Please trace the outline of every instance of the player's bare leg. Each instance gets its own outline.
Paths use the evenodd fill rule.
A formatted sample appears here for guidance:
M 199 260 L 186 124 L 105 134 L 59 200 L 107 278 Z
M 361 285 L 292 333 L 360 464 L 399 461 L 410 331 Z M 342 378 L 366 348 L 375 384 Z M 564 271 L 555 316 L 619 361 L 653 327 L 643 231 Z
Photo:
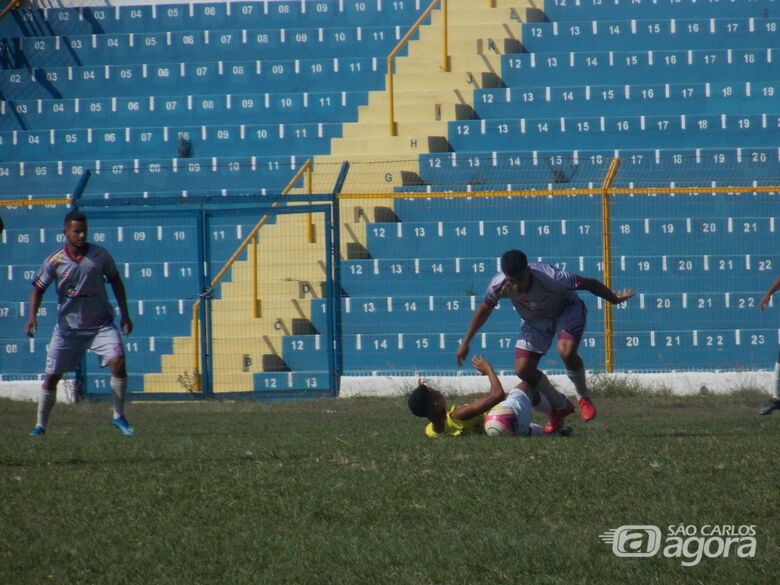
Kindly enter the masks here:
M 516 353 L 515 366 L 516 374 L 529 385 L 531 390 L 547 398 L 552 409 L 549 420 L 545 426 L 545 432 L 549 433 L 557 431 L 566 416 L 573 412 L 574 408 L 571 402 L 552 385 L 548 378 L 537 366 L 542 354 L 519 350 Z
M 559 338 L 557 345 L 557 350 L 564 364 L 567 376 L 572 382 L 578 397 L 578 401 L 582 418 L 586 421 L 592 420 L 596 415 L 596 409 L 589 396 L 589 392 L 587 386 L 586 375 L 583 361 L 577 352 L 579 343 L 578 340 L 571 338 Z

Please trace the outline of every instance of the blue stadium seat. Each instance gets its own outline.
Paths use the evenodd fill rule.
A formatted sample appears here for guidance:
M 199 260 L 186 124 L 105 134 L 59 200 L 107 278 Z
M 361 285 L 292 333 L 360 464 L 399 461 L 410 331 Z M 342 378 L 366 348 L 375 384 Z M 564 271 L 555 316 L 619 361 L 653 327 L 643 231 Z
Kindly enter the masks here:
M 29 195 L 52 195 L 60 197 L 73 193 L 84 171 L 89 169 L 92 173 L 86 187 L 85 196 L 103 196 L 107 193 L 125 193 L 130 189 L 139 194 L 177 192 L 185 196 L 187 192 L 194 194 L 238 190 L 244 193 L 266 194 L 280 191 L 290 180 L 306 158 L 293 156 L 232 156 L 219 157 L 120 159 L 113 160 L 16 162 L 0 163 L 0 188 L 3 192 L 16 193 L 19 198 Z
M 626 371 L 652 371 L 657 372 L 734 370 L 735 355 L 742 369 L 751 370 L 765 368 L 759 355 L 776 346 L 777 331 L 768 329 L 743 329 L 718 327 L 695 329 L 671 329 L 665 327 L 653 330 L 636 330 L 615 332 L 614 358 Z
M 315 393 L 325 391 L 330 393 L 330 375 L 329 371 L 304 370 L 300 371 L 254 373 L 254 390 L 262 395 L 266 394 L 271 395 L 275 392 L 280 391 L 296 390 L 308 393 Z
M 690 83 L 649 83 L 602 85 L 563 85 L 536 87 L 514 87 L 481 89 L 475 90 L 475 110 L 478 118 L 508 118 L 521 116 L 527 118 L 553 117 L 564 111 L 568 117 L 601 115 L 606 109 L 619 111 L 624 115 L 641 115 L 645 116 L 695 114 L 754 114 L 774 111 L 776 96 L 780 94 L 780 83 L 772 81 L 742 82 L 727 81 L 712 83 L 708 82 Z
M 690 83 L 736 81 L 761 81 L 776 78 L 780 65 L 778 48 L 752 48 L 744 49 L 619 51 L 574 51 L 568 52 L 512 54 L 502 56 L 502 80 L 506 86 L 515 87 L 556 85 L 565 79 L 566 85 L 580 84 L 584 85 L 629 84 L 645 83 L 650 78 L 655 83 L 673 82 L 683 79 Z
M 758 290 L 750 292 L 712 292 L 639 293 L 636 298 L 626 303 L 626 308 L 620 312 L 617 321 L 619 328 L 626 330 L 651 330 L 662 324 L 674 324 L 677 328 L 700 329 L 725 322 L 730 323 L 739 323 L 741 327 L 758 328 L 767 325 L 766 316 L 757 310 L 763 292 Z
M 389 25 L 412 24 L 427 7 L 418 0 L 406 2 L 350 2 L 342 0 L 335 2 L 316 0 L 262 0 L 253 2 L 223 2 L 159 5 L 145 5 L 65 8 L 19 9 L 0 22 L 0 37 L 24 36 L 79 35 L 113 33 L 145 33 L 150 31 L 171 31 L 214 30 L 238 28 L 250 22 L 262 28 L 279 28 L 300 26 L 304 23 L 309 26 L 351 26 L 374 25 L 378 22 Z
M 367 248 L 372 255 L 384 259 L 411 257 L 420 258 L 440 258 L 445 252 L 457 256 L 499 256 L 506 250 L 518 246 L 517 242 L 532 241 L 541 249 L 555 249 L 557 254 L 564 256 L 582 254 L 597 255 L 601 249 L 601 218 L 580 218 L 575 220 L 556 219 L 552 220 L 476 221 L 374 223 L 367 231 Z M 551 242 L 543 245 L 544 240 Z
M 550 21 L 614 20 L 630 18 L 642 19 L 663 17 L 686 18 L 700 18 L 703 14 L 713 18 L 732 17 L 736 18 L 747 17 L 761 17 L 780 16 L 780 8 L 775 0 L 602 0 L 548 0 L 544 6 L 545 14 Z
M 188 141 L 189 148 L 200 156 L 271 156 L 280 151 L 297 156 L 309 156 L 328 152 L 331 139 L 341 136 L 341 123 L 298 123 L 294 124 L 278 124 L 227 126 L 114 128 L 0 132 L 0 159 L 7 161 L 39 161 L 66 160 L 70 161 L 93 160 L 96 152 L 103 158 L 135 157 L 142 158 L 177 156 L 182 140 Z
M 401 291 L 408 289 L 434 295 L 482 295 L 491 277 L 500 270 L 500 256 L 505 250 L 500 248 L 494 256 L 387 259 L 355 260 L 342 261 L 342 286 L 348 295 L 355 297 L 375 296 L 386 293 L 393 286 L 399 287 Z M 533 252 L 542 251 L 541 246 L 526 250 L 531 261 L 541 260 L 548 261 L 563 270 L 595 276 L 600 270 L 601 256 L 564 256 L 556 254 L 555 246 L 550 246 L 548 254 L 543 257 Z
M 256 123 L 312 123 L 326 120 L 330 122 L 348 122 L 357 120 L 357 106 L 367 104 L 368 91 L 341 91 L 337 92 L 264 93 L 235 95 L 231 94 L 152 96 L 146 98 L 126 97 L 0 101 L 0 130 L 24 130 L 47 129 L 69 130 L 75 128 L 102 128 L 122 126 L 138 127 L 148 125 L 151 115 L 161 125 L 171 126 L 186 125 L 238 125 L 250 120 Z
M 541 52 L 595 50 L 633 51 L 642 50 L 653 50 L 668 44 L 687 49 L 737 49 L 778 46 L 778 18 L 681 18 L 671 12 L 641 19 L 619 20 L 615 19 L 568 22 L 535 22 L 522 24 L 523 48 L 530 52 Z
M 738 279 L 742 290 L 759 290 L 764 287 L 767 280 L 767 273 L 773 270 L 780 258 L 778 255 L 764 252 L 759 254 L 700 254 L 620 255 L 612 255 L 613 275 L 626 285 L 643 292 L 685 292 L 708 291 L 715 292 L 721 290 L 724 279 Z
M 462 120 L 449 122 L 448 138 L 453 150 L 518 150 L 529 144 L 541 150 L 553 150 L 563 142 L 573 149 L 664 148 L 675 147 L 679 148 L 753 146 L 776 146 L 779 117 L 775 114 L 743 115 L 724 115 L 718 116 L 707 115 L 673 116 L 616 116 L 592 118 L 564 118 Z
M 600 214 L 600 197 L 576 195 L 570 196 L 552 196 L 518 197 L 510 198 L 499 196 L 494 197 L 448 198 L 428 198 L 418 197 L 396 199 L 394 210 L 400 221 L 429 221 L 433 213 L 442 221 L 467 221 L 477 216 L 486 221 L 504 221 L 509 217 L 524 218 L 528 220 L 541 220 L 550 219 L 549 206 L 554 202 L 560 219 L 592 218 Z
M 341 299 L 342 309 L 342 329 L 345 334 L 357 334 L 365 332 L 380 333 L 429 333 L 433 327 L 441 333 L 464 333 L 470 321 L 472 313 L 482 301 L 490 277 L 486 277 L 483 288 L 472 296 L 447 296 L 443 295 L 419 296 L 395 296 L 345 297 Z M 517 317 L 511 304 L 502 301 L 494 311 L 495 317 L 488 321 L 482 331 L 489 332 L 498 332 L 506 330 L 507 324 Z M 327 331 L 325 316 L 326 300 L 316 299 L 311 301 L 313 325 L 321 332 Z
M 229 29 L 211 30 L 205 29 L 183 32 L 118 33 L 95 35 L 78 35 L 43 37 L 20 37 L 5 39 L 0 42 L 0 62 L 4 69 L 14 69 L 80 66 L 124 65 L 140 63 L 198 62 L 206 52 L 212 60 L 242 60 L 248 55 L 257 55 L 265 59 L 287 59 L 291 54 L 301 59 L 332 57 L 358 57 L 368 55 L 390 53 L 407 30 L 399 26 L 345 27 L 334 26 L 329 28 Z
M 20 100 L 78 98 L 109 98 L 122 95 L 149 96 L 175 95 L 185 88 L 188 95 L 213 94 L 215 87 L 231 87 L 234 94 L 261 92 L 305 92 L 316 86 L 318 91 L 363 90 L 384 88 L 386 60 L 373 57 L 350 58 L 323 58 L 319 59 L 208 61 L 193 63 L 179 63 L 62 67 L 6 70 L 0 71 L 0 92 L 5 100 Z

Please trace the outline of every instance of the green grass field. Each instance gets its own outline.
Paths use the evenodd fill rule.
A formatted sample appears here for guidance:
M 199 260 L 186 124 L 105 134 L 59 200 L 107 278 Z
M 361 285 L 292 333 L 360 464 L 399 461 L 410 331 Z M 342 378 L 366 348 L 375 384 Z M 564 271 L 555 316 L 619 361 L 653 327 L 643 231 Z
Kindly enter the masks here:
M 27 437 L 35 418 L 35 404 L 0 400 L 0 584 L 8 585 L 319 584 L 391 585 L 462 584 L 775 584 L 780 563 L 780 477 L 778 473 L 780 414 L 761 418 L 755 413 L 767 397 L 740 391 L 728 397 L 621 396 L 616 393 L 598 396 L 599 417 L 589 424 L 571 416 L 572 438 L 515 439 L 468 438 L 432 440 L 422 437 L 423 421 L 409 414 L 402 399 L 379 398 L 267 403 L 224 403 L 130 404 L 127 416 L 139 429 L 136 437 L 124 437 L 109 425 L 110 407 L 105 403 L 56 406 L 45 439 Z M 598 536 L 610 529 L 632 524 L 658 526 L 665 536 L 669 526 L 754 526 L 757 546 L 753 557 L 717 556 L 687 567 L 661 553 L 645 558 L 620 558 Z

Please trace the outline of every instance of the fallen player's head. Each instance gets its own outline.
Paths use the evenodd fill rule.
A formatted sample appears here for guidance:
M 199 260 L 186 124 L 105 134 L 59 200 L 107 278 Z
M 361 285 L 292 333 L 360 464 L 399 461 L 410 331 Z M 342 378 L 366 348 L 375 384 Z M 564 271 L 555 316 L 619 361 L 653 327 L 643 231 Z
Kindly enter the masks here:
M 443 395 L 438 391 L 428 386 L 421 381 L 408 398 L 408 405 L 411 412 L 416 416 L 427 418 L 431 418 L 438 410 L 446 408 L 446 404 Z

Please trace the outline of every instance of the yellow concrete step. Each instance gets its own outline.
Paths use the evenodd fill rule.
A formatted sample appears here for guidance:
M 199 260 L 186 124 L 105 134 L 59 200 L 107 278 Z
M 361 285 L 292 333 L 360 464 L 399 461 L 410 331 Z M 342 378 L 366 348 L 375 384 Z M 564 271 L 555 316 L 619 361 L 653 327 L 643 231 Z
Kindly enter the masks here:
M 187 383 L 187 380 L 180 380 L 181 374 L 167 373 L 155 373 L 144 375 L 145 394 L 180 392 L 184 394 L 188 392 L 182 382 Z M 253 389 L 253 373 L 249 372 L 230 372 L 228 373 L 218 373 L 213 377 L 215 393 L 224 392 L 249 391 Z M 143 400 L 143 393 L 137 399 L 138 400 Z
M 451 71 L 447 72 L 443 71 L 443 58 L 436 53 L 428 52 L 418 57 L 406 59 L 400 59 L 395 63 L 394 78 L 401 77 L 407 74 L 418 74 L 423 73 L 433 76 L 426 82 L 422 81 L 419 85 L 408 89 L 449 89 L 457 86 L 440 84 L 447 77 L 457 77 L 452 74 L 461 73 L 471 73 L 475 76 L 479 73 L 491 72 L 500 74 L 501 68 L 501 56 L 497 54 L 486 54 L 480 55 L 474 54 L 459 56 L 460 55 L 451 56 L 448 62 Z M 406 89 L 408 88 L 396 87 L 396 89 Z
M 335 179 L 336 173 L 333 169 L 335 161 L 340 161 L 349 158 L 351 165 L 342 190 L 343 194 L 392 193 L 395 186 L 406 184 L 417 176 L 419 165 L 415 153 L 394 154 L 390 159 L 386 152 L 380 155 L 363 152 L 348 153 L 316 156 L 315 169 L 319 176 L 318 180 L 325 182 L 330 182 Z
M 447 121 L 431 121 L 420 119 L 413 121 L 407 121 L 396 119 L 396 131 L 399 136 L 447 136 Z M 390 128 L 389 117 L 383 121 L 371 122 L 362 121 L 354 123 L 347 123 L 342 126 L 342 139 L 360 138 L 367 137 L 382 137 L 389 136 Z
M 390 136 L 359 138 L 343 138 L 331 140 L 331 153 L 335 155 L 343 155 L 348 156 L 352 153 L 359 152 L 377 154 L 382 154 L 387 156 L 416 154 L 448 151 L 448 142 L 445 136 L 412 135 L 414 136 Z
M 451 95 L 447 96 L 448 100 L 437 100 L 425 92 L 420 92 L 416 95 L 400 99 L 398 94 L 410 92 L 397 92 L 394 101 L 394 114 L 396 122 L 411 121 L 443 121 L 473 118 L 474 112 L 472 105 L 464 100 L 459 100 L 455 90 L 450 90 Z M 381 93 L 382 99 L 376 99 L 370 104 L 359 107 L 359 123 L 383 122 L 389 130 L 389 98 L 386 92 Z
M 463 42 L 470 44 L 480 40 L 498 43 L 507 40 L 513 41 L 515 52 L 520 49 L 521 35 L 521 23 L 497 18 L 493 22 L 476 24 L 454 24 L 450 22 L 447 29 L 448 48 L 453 49 L 452 55 L 466 54 L 459 51 L 458 47 L 462 47 Z M 443 40 L 443 26 L 436 24 L 421 29 L 417 44 L 435 44 L 440 47 Z M 414 43 L 409 46 L 409 55 L 413 56 L 425 53 L 418 53 Z M 483 42 L 483 49 L 489 49 L 489 44 Z

